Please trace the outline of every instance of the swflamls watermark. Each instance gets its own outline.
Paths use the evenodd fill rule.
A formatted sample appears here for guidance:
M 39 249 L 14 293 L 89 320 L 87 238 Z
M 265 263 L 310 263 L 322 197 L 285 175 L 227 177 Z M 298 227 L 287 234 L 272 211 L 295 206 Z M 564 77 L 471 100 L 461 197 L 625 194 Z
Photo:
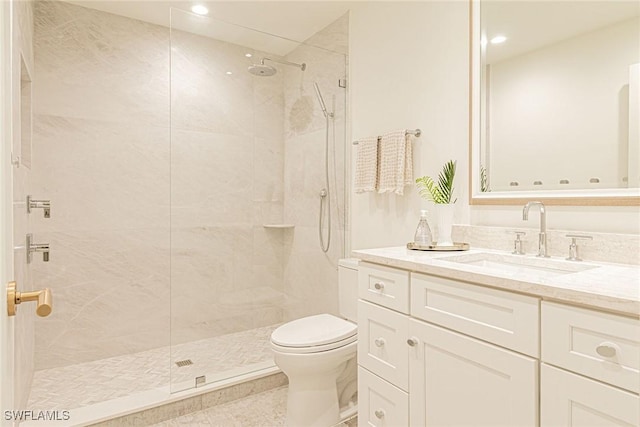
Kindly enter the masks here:
M 70 420 L 70 410 L 4 410 L 4 421 L 66 421 Z

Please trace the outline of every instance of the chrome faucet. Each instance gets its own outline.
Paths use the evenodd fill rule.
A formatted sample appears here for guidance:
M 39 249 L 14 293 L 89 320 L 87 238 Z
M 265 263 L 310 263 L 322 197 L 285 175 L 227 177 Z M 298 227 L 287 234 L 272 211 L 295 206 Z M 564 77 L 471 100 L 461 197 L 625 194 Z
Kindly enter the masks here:
M 538 246 L 538 257 L 549 257 L 547 247 L 546 222 L 546 214 L 545 207 L 543 203 L 538 201 L 527 202 L 523 209 L 523 220 L 528 220 L 528 216 L 529 210 L 531 206 L 538 206 L 540 211 L 540 228 Z

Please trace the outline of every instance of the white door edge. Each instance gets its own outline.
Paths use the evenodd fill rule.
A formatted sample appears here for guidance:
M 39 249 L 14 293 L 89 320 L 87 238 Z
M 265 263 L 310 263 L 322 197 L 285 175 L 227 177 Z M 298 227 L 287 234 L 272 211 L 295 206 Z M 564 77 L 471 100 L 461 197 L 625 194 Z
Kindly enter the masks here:
M 14 424 L 11 420 L 7 420 L 5 412 L 14 409 L 14 320 L 7 315 L 6 304 L 6 284 L 13 279 L 13 190 L 12 175 L 13 171 L 12 156 L 12 91 L 12 23 L 13 1 L 0 1 L 0 161 L 0 425 L 7 426 Z

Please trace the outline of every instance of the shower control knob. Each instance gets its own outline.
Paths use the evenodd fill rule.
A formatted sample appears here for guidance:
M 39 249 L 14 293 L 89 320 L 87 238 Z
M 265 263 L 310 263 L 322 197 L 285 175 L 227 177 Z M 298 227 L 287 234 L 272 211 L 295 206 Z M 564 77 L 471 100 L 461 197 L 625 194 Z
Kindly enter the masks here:
M 381 290 L 384 289 L 384 282 L 377 282 L 374 284 L 374 288 L 377 290 Z

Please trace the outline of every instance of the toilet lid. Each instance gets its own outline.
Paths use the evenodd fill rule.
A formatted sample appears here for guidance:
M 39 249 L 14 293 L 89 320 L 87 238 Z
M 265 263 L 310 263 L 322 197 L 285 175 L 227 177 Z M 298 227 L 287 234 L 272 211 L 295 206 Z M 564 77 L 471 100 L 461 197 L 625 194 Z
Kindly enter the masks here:
M 357 334 L 357 325 L 329 314 L 320 314 L 299 319 L 289 322 L 281 326 L 274 330 L 271 336 L 271 341 L 279 346 L 301 348 L 306 347 L 317 346 L 342 341 Z

